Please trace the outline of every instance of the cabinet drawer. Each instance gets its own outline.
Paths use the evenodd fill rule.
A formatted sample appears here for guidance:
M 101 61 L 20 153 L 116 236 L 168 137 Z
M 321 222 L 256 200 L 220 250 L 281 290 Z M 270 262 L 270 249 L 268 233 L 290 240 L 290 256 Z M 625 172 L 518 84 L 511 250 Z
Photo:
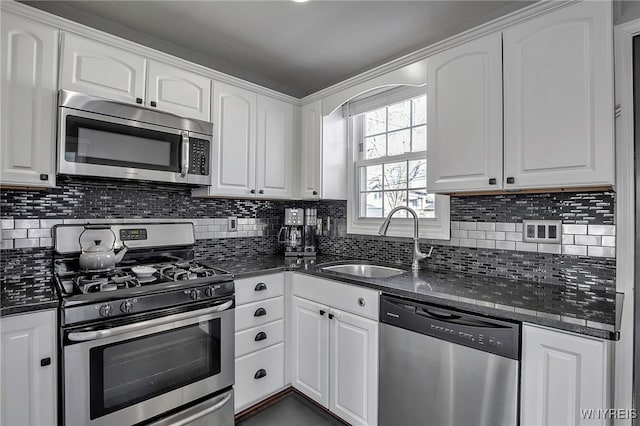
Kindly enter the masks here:
M 235 338 L 235 356 L 240 357 L 255 351 L 263 349 L 267 347 L 283 341 L 284 337 L 284 331 L 283 320 L 279 320 L 274 322 L 266 324 L 236 333 Z
M 284 298 L 281 296 L 276 298 L 265 300 L 243 305 L 236 308 L 235 315 L 235 331 L 245 330 L 245 329 L 258 326 L 278 320 L 283 318 L 284 310 Z
M 379 291 L 353 285 L 344 284 L 331 280 L 318 278 L 298 273 L 293 273 L 293 295 L 301 297 L 334 308 L 342 310 L 377 321 L 379 316 Z
M 235 410 L 236 412 L 247 407 L 251 404 L 260 400 L 272 393 L 281 389 L 284 385 L 284 342 L 277 345 L 245 356 L 237 359 L 235 365 Z M 260 378 L 261 373 L 266 374 Z
M 235 280 L 236 302 L 237 306 L 244 304 L 276 297 L 284 295 L 284 273 L 280 273 L 270 275 L 255 277 Z

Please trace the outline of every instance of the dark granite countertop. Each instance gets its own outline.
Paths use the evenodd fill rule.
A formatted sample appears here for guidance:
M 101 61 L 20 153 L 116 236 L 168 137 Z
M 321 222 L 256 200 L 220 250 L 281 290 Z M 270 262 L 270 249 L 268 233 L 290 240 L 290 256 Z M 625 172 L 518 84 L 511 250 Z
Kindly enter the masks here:
M 28 276 L 26 277 L 3 277 L 0 281 L 0 316 L 4 316 L 23 313 L 45 309 L 58 308 L 59 301 L 49 277 L 40 277 Z
M 622 310 L 622 295 L 612 289 L 551 284 L 537 282 L 514 280 L 452 272 L 437 272 L 424 269 L 415 274 L 409 270 L 404 274 L 387 278 L 364 278 L 320 270 L 316 265 L 328 263 L 344 263 L 350 261 L 336 256 L 319 256 L 314 260 L 308 259 L 306 263 L 287 260 L 282 256 L 260 256 L 252 258 L 244 258 L 234 262 L 216 263 L 217 267 L 230 271 L 238 278 L 243 278 L 268 273 L 289 270 L 376 289 L 388 294 L 465 310 L 485 315 L 537 324 L 610 340 L 618 340 L 617 316 Z

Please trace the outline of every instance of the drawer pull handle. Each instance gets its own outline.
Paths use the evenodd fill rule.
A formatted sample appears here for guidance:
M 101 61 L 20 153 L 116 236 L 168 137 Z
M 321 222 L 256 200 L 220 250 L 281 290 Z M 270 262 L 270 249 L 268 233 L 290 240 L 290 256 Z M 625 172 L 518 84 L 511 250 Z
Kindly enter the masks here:
M 267 313 L 265 309 L 261 307 L 256 310 L 254 314 L 255 317 L 265 316 Z
M 267 288 L 266 284 L 261 282 L 256 285 L 254 289 L 256 291 L 262 291 L 267 290 Z
M 264 369 L 260 369 L 255 373 L 254 378 L 255 379 L 260 379 L 266 376 L 267 374 L 266 370 Z
M 259 332 L 255 337 L 254 341 L 255 340 L 257 342 L 268 339 L 267 338 L 267 334 L 264 332 Z

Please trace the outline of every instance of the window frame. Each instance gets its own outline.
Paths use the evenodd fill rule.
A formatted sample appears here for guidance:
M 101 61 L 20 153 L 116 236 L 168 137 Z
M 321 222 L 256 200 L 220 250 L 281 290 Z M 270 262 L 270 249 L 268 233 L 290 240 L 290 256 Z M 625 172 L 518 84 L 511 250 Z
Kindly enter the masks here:
M 360 159 L 360 146 L 364 146 L 364 114 L 360 113 L 347 118 L 348 138 L 348 153 L 347 157 L 348 165 L 347 182 L 348 186 L 347 199 L 347 233 L 354 234 L 377 235 L 384 218 L 372 218 L 360 217 L 361 189 L 361 174 L 358 169 L 365 165 L 382 164 L 397 161 L 402 161 L 426 158 L 427 149 L 422 157 L 413 152 L 392 156 L 379 157 L 374 159 Z M 419 238 L 450 240 L 450 196 L 435 194 L 435 201 L 434 218 L 419 218 Z M 387 236 L 400 237 L 413 237 L 413 220 L 410 216 L 406 218 L 394 216 L 388 229 Z M 386 94 L 377 95 L 381 103 L 368 110 L 373 110 L 398 103 L 416 97 L 425 92 L 425 88 L 418 89 L 412 87 L 402 91 L 407 96 L 398 96 L 396 88 L 392 102 Z M 427 135 L 429 124 L 427 119 Z M 375 101 L 369 103 L 375 106 Z

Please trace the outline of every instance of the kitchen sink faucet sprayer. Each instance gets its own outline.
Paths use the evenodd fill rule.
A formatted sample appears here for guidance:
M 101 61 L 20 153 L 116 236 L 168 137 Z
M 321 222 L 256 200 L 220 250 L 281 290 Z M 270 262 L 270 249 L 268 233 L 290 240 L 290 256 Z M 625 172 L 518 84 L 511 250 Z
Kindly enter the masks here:
M 414 242 L 414 248 L 412 266 L 412 271 L 415 272 L 419 270 L 419 261 L 424 259 L 430 257 L 433 250 L 432 246 L 427 254 L 421 252 L 419 246 L 419 237 L 418 226 L 419 228 L 418 216 L 414 210 L 405 206 L 398 206 L 391 210 L 380 227 L 378 234 L 382 236 L 386 235 L 392 217 L 398 210 L 407 210 L 413 217 L 413 226 L 414 234 L 413 238 Z

